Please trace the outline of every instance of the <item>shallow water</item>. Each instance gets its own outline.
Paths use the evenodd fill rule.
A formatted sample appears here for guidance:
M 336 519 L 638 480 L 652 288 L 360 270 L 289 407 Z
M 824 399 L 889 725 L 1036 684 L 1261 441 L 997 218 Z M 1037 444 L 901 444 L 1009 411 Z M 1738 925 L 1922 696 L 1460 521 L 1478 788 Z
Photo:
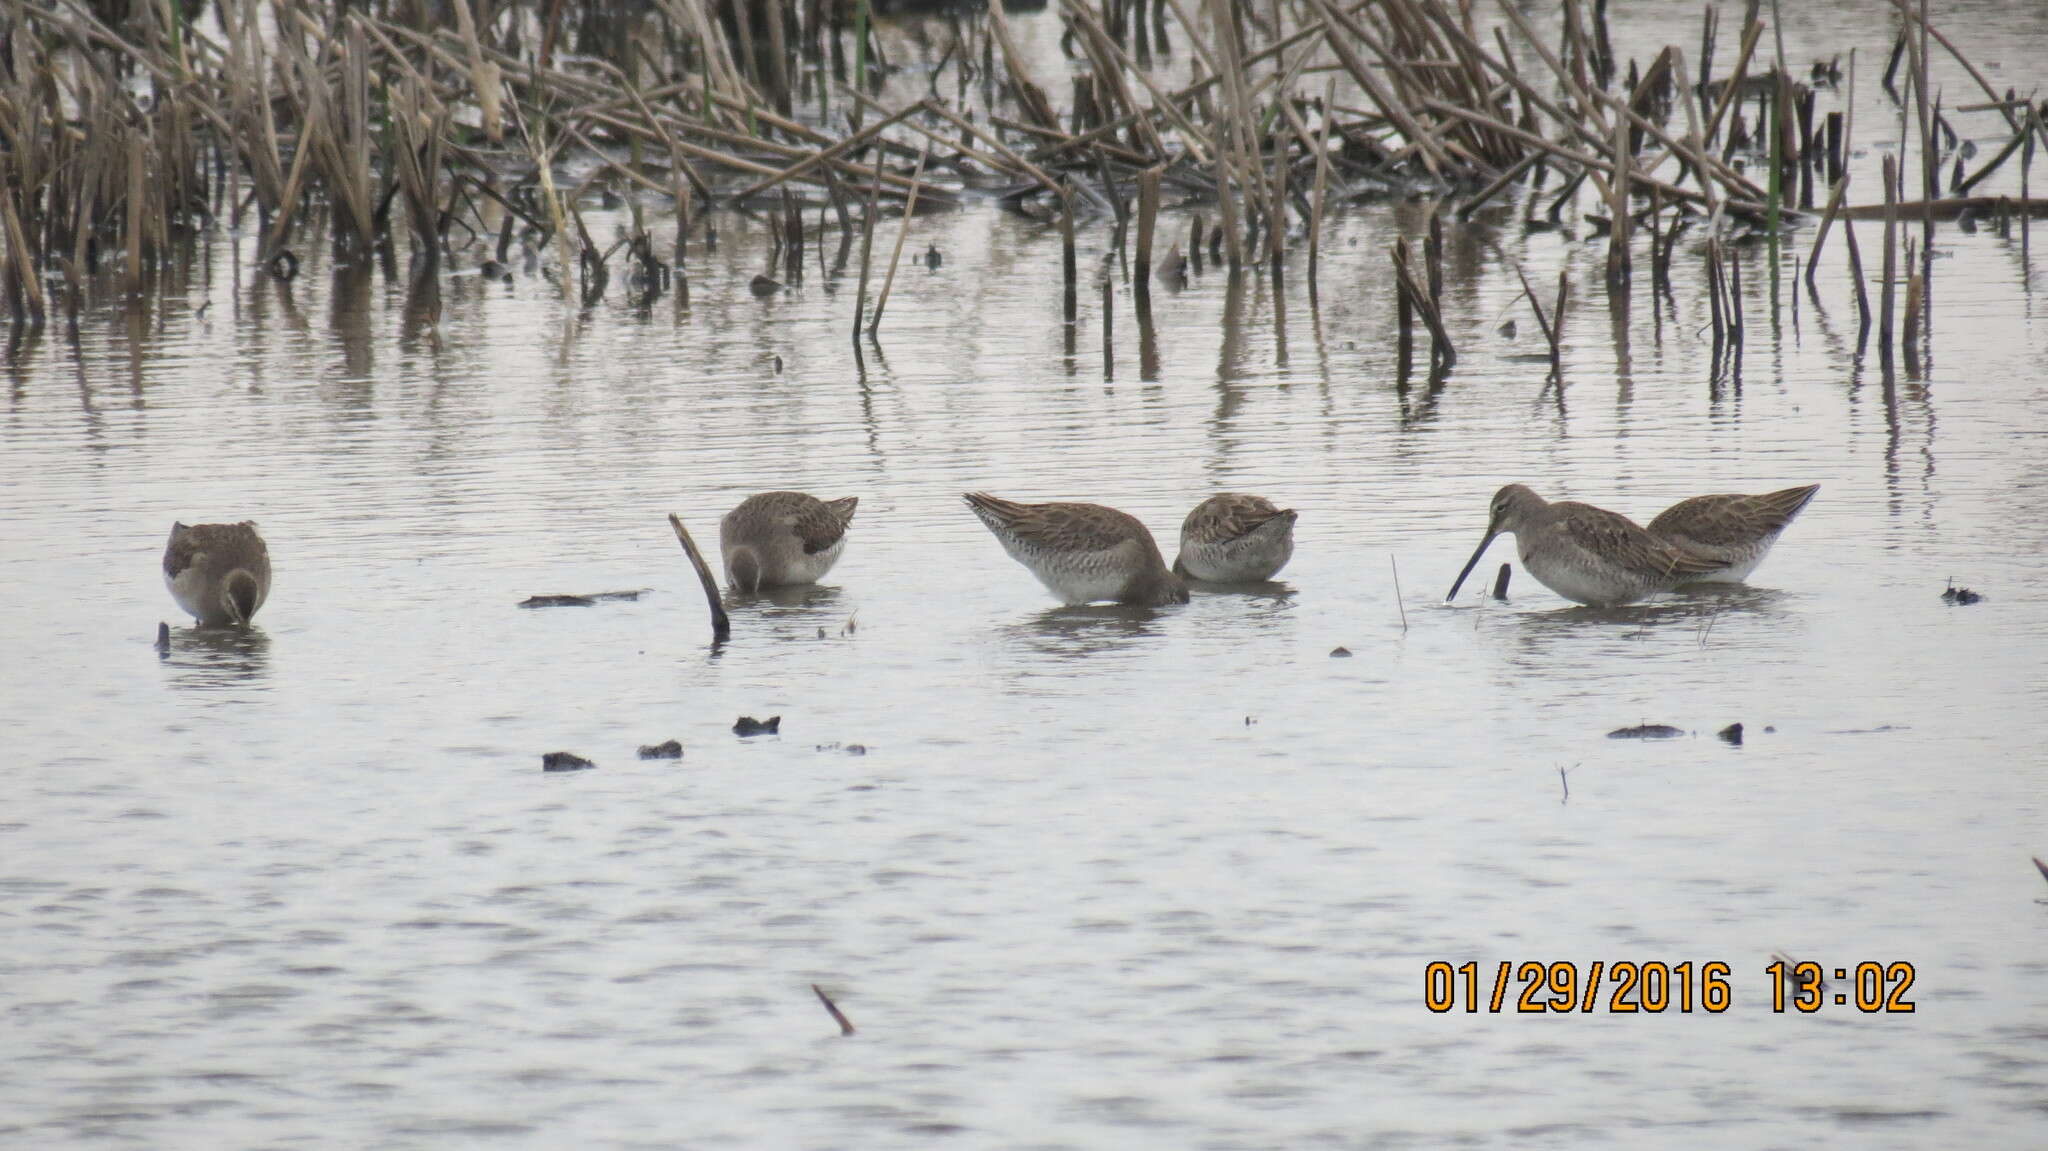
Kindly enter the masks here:
M 908 253 L 936 243 L 945 265 L 899 271 L 880 346 L 851 358 L 852 277 L 757 301 L 745 284 L 767 259 L 762 228 L 725 215 L 718 252 L 694 255 L 691 304 L 568 306 L 539 279 L 450 278 L 438 337 L 408 326 L 401 286 L 315 258 L 289 289 L 247 271 L 254 240 L 217 233 L 184 289 L 151 310 L 94 312 L 75 352 L 53 331 L 6 360 L 0 580 L 8 590 L 0 729 L 17 777 L 0 819 L 0 1142 L 30 1146 L 906 1146 L 1052 1147 L 2037 1145 L 2048 1098 L 2044 807 L 2043 358 L 2030 245 L 1986 231 L 1939 233 L 1932 366 L 1917 379 L 1853 358 L 1853 311 L 1838 264 L 1773 327 L 1763 249 L 1744 253 L 1750 331 L 1739 379 L 1712 380 L 1696 253 L 1662 314 L 1640 273 L 1628 316 L 1611 318 L 1598 282 L 1602 242 L 1454 226 L 1445 289 L 1461 361 L 1446 384 L 1395 386 L 1386 246 L 1421 232 L 1428 204 L 1375 205 L 1336 217 L 1314 309 L 1296 267 L 1279 302 L 1265 272 L 1154 295 L 1158 370 L 1146 369 L 1127 285 L 1117 283 L 1110 379 L 1095 288 L 1068 334 L 1047 230 L 979 202 L 914 223 Z M 1696 493 L 1824 485 L 1749 585 L 1604 612 L 1571 607 L 1518 571 L 1506 605 L 1485 599 L 1500 542 L 1454 606 L 1441 596 L 1483 529 L 1488 496 L 1510 479 L 1639 517 Z M 1171 553 L 1179 517 L 1213 490 L 1256 490 L 1301 511 L 1296 557 L 1275 585 L 1156 612 L 1057 608 L 957 499 L 980 488 L 1021 499 L 1092 498 L 1140 515 Z M 725 508 L 771 486 L 862 497 L 846 556 L 821 588 L 735 606 L 733 641 L 711 649 L 702 598 L 663 517 L 678 511 L 708 547 Z M 1510 961 L 1728 963 L 1732 1005 L 1722 1013 L 1433 1014 L 1423 1006 L 1425 964 Z M 278 574 L 255 631 L 201 634 L 176 621 L 157 564 L 170 522 L 258 518 Z M 1913 963 L 1912 1014 L 1772 1011 L 1772 953 L 1836 965 Z M 1575 279 L 1563 398 L 1542 389 L 1541 343 L 1502 251 L 1550 286 L 1562 261 Z M 528 594 L 640 589 L 640 600 L 526 612 Z M 539 756 L 563 748 L 597 760 L 597 771 L 543 775 Z M 1671 742 L 1605 739 L 1642 721 L 1686 729 Z M 840 1039 L 809 984 L 830 991 L 860 1031 Z M 783 716 L 779 737 L 735 738 L 738 715 Z M 1106 259 L 1101 226 L 1082 235 L 1088 284 Z M 1951 577 L 1988 597 L 1961 609 L 1939 598 Z M 687 747 L 681 763 L 633 757 L 669 736 Z

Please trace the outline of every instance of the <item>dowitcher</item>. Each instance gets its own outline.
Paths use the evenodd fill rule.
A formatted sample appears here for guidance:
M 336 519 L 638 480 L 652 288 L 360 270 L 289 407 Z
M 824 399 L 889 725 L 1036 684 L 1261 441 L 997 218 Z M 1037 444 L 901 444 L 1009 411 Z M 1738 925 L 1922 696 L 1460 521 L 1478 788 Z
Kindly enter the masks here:
M 1144 606 L 1189 602 L 1189 592 L 1181 577 L 1168 569 L 1150 531 L 1136 518 L 1109 507 L 1085 503 L 1022 504 L 981 493 L 967 493 L 964 498 L 1008 552 L 1058 598 L 1070 605 L 1109 600 Z
M 229 524 L 174 524 L 163 558 L 164 579 L 177 604 L 202 626 L 247 625 L 266 599 L 272 578 L 267 548 L 252 520 Z
M 1508 484 L 1493 496 L 1487 532 L 1445 599 L 1452 599 L 1494 538 L 1502 532 L 1514 533 L 1523 568 L 1555 593 L 1582 604 L 1605 607 L 1628 603 L 1652 594 L 1706 578 L 1729 567 L 1726 561 L 1696 553 L 1656 536 L 1623 515 L 1574 501 L 1548 502 L 1523 484 Z
M 1172 570 L 1183 578 L 1222 583 L 1260 582 L 1269 579 L 1291 559 L 1296 511 L 1279 508 L 1261 496 L 1225 492 L 1206 499 L 1191 512 L 1182 525 L 1180 551 Z
M 1657 516 L 1646 527 L 1651 534 L 1694 553 L 1724 563 L 1722 570 L 1697 577 L 1701 582 L 1739 582 L 1746 578 L 1762 561 L 1781 532 L 1818 492 L 1818 483 L 1759 495 L 1727 494 L 1701 496 L 1683 500 Z
M 857 496 L 827 502 L 795 491 L 773 491 L 750 496 L 720 521 L 720 544 L 726 578 L 735 590 L 751 595 L 765 588 L 815 582 L 830 570 L 844 550 L 845 534 L 856 509 Z

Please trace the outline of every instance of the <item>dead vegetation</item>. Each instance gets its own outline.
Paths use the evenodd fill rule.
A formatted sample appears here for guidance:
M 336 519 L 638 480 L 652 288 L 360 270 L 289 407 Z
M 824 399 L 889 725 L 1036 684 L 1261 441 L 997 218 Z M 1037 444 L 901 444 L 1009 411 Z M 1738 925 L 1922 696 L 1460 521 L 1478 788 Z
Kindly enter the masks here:
M 1534 27 L 1518 5 L 1414 0 L 1057 0 L 1067 66 L 1024 53 L 1003 2 L 919 16 L 912 36 L 880 36 L 868 0 L 380 0 L 358 5 L 286 0 L 18 0 L 0 13 L 1 285 L 15 325 L 75 317 L 93 295 L 146 293 L 197 232 L 254 218 L 259 266 L 289 277 L 304 246 L 325 240 L 342 260 L 407 256 L 406 272 L 431 324 L 441 253 L 480 246 L 503 265 L 514 242 L 545 254 L 561 292 L 595 303 L 621 250 L 641 302 L 670 290 L 686 301 L 690 238 L 715 209 L 763 213 L 773 222 L 784 280 L 802 278 L 806 215 L 819 245 L 836 225 L 840 267 L 860 237 L 863 283 L 882 216 L 942 208 L 977 190 L 1057 225 L 1067 248 L 1067 316 L 1078 312 L 1073 233 L 1077 220 L 1137 238 L 1131 285 L 1145 314 L 1162 205 L 1208 212 L 1158 267 L 1171 277 L 1207 256 L 1233 273 L 1266 263 L 1278 272 L 1303 246 L 1312 301 L 1326 212 L 1350 200 L 1420 192 L 1457 201 L 1456 219 L 1510 210 L 1495 200 L 1513 191 L 1526 229 L 1571 225 L 1586 192 L 1600 208 L 1586 220 L 1606 234 L 1609 294 L 1628 291 L 1636 236 L 1647 231 L 1653 284 L 1667 291 L 1679 235 L 1701 229 L 1718 346 L 1741 343 L 1740 261 L 1723 250 L 1732 234 L 1779 235 L 1784 216 L 1824 204 L 1807 271 L 1838 220 L 1866 317 L 1852 220 L 1885 220 L 1884 268 L 1895 268 L 1906 224 L 1921 222 L 1914 265 L 1880 277 L 1879 350 L 1912 349 L 1931 327 L 1930 237 L 1936 220 L 2021 222 L 2044 205 L 2027 197 L 2027 168 L 2046 131 L 2040 106 L 1990 86 L 1908 0 L 1897 0 L 1900 33 L 1879 83 L 1896 98 L 1901 163 L 1863 203 L 1849 202 L 1851 124 L 1817 97 L 1845 80 L 1840 59 L 1795 69 L 1768 43 L 1766 14 L 1750 2 L 1731 51 L 1719 50 L 1719 8 L 1707 9 L 1695 62 L 1675 43 L 1646 61 L 1614 59 L 1604 0 L 1561 0 L 1556 29 Z M 1434 374 L 1457 361 L 1440 309 L 1437 235 L 1420 271 L 1404 245 L 1393 252 L 1397 307 L 1428 328 Z M 578 206 L 598 189 L 632 196 L 633 234 L 600 245 Z M 1963 64 L 1984 98 L 1944 110 L 1923 79 L 1937 46 Z M 1952 126 L 1958 115 L 2002 121 L 2008 142 L 1983 157 Z M 647 200 L 672 210 L 676 236 L 666 261 L 640 219 Z M 2022 172 L 2018 199 L 1972 194 L 2015 156 Z M 1552 313 L 1536 308 L 1561 389 L 1562 284 Z M 854 328 L 876 335 L 891 282 L 886 272 L 871 316 L 862 291 Z M 891 58 L 917 43 L 937 62 Z M 905 235 L 885 248 L 893 273 Z

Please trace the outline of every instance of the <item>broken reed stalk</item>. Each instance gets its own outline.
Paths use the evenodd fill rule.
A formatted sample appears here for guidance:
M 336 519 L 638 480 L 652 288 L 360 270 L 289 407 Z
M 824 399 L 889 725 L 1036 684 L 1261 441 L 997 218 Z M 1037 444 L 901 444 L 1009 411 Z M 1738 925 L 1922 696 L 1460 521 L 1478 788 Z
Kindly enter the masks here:
M 1713 349 L 1716 360 L 1727 339 L 1727 318 L 1725 312 L 1725 276 L 1718 238 L 1710 237 L 1706 242 L 1704 254 L 1707 275 Z
M 1114 275 L 1106 274 L 1102 278 L 1102 339 L 1103 373 L 1105 381 L 1114 380 L 1114 362 L 1113 321 L 1114 317 L 1113 296 Z
M 1532 151 L 1496 177 L 1479 191 L 1464 200 L 1456 211 L 1460 219 L 1468 219 L 1502 190 L 1516 182 L 1545 157 L 1542 151 Z
M 1728 309 L 1732 347 L 1738 351 L 1743 347 L 1745 338 L 1745 324 L 1742 303 L 1741 274 L 1741 262 L 1739 253 L 1725 253 L 1727 262 Z
M 1858 312 L 1857 353 L 1859 357 L 1865 347 L 1872 323 L 1872 313 L 1868 299 L 1863 266 L 1852 220 L 1845 217 L 1842 222 L 1849 269 Z
M 0 189 L 0 217 L 4 217 L 4 223 L 7 246 L 5 275 L 11 305 L 18 297 L 23 303 L 15 307 L 14 321 L 22 322 L 21 306 L 26 305 L 28 323 L 34 328 L 41 328 L 45 322 L 46 310 L 40 277 L 36 274 L 32 252 L 29 247 L 10 191 Z M 67 265 L 67 279 L 76 278 L 76 271 Z
M 1149 296 L 1149 284 L 1152 274 L 1152 252 L 1160 200 L 1162 167 L 1157 166 L 1145 169 L 1139 176 L 1135 267 L 1132 272 L 1135 293 L 1141 296 Z
M 1880 300 L 1877 335 L 1881 360 L 1888 363 L 1892 357 L 1894 324 L 1897 228 L 1898 218 L 1896 184 L 1898 173 L 1896 157 L 1887 154 L 1883 159 L 1882 170 L 1884 205 L 1883 247 L 1881 265 Z
M 879 197 L 882 156 L 878 150 L 875 157 L 875 180 L 864 208 L 861 259 L 855 314 L 851 337 L 857 353 L 867 304 L 870 276 L 873 234 L 879 221 Z
M 1815 290 L 1815 275 L 1820 256 L 1833 224 L 1841 208 L 1848 180 L 1844 178 L 1836 181 L 1831 191 L 1809 254 L 1804 275 L 1810 293 Z
M 1064 322 L 1071 325 L 1078 320 L 1077 284 L 1077 263 L 1072 194 L 1065 186 L 1059 189 L 1059 208 L 1058 225 L 1062 242 L 1063 304 Z
M 127 289 L 131 295 L 138 295 L 143 291 L 144 281 L 142 242 L 142 229 L 145 182 L 144 153 L 144 141 L 141 132 L 133 132 L 129 138 L 127 174 L 126 237 L 127 261 Z
M 675 535 L 699 578 L 710 611 L 714 640 L 723 641 L 729 638 L 731 629 L 729 617 L 723 605 L 716 581 L 695 543 L 679 517 L 672 512 L 668 517 Z
M 1397 309 L 1397 360 L 1399 373 L 1404 381 L 1412 369 L 1415 310 L 1411 293 L 1397 271 L 1396 283 Z
M 1328 150 L 1329 135 L 1334 116 L 1335 77 L 1331 77 L 1326 84 L 1316 145 L 1316 167 L 1310 215 L 1308 278 L 1310 297 L 1312 305 L 1316 302 L 1322 228 L 1330 169 Z
M 1409 242 L 1403 237 L 1389 251 L 1394 266 L 1398 293 L 1429 330 L 1432 338 L 1432 369 L 1434 373 L 1447 372 L 1455 365 L 1457 357 L 1441 318 L 1424 285 L 1419 282 L 1412 267 Z
M 1569 299 L 1569 282 L 1567 270 L 1561 267 L 1558 278 L 1558 291 L 1551 319 L 1549 334 L 1551 340 L 1550 353 L 1553 374 L 1561 399 L 1564 386 L 1561 359 L 1561 342 L 1566 319 Z
M 1629 128 L 1625 118 L 1616 117 L 1613 135 L 1614 170 L 1609 182 L 1609 208 L 1611 220 L 1605 275 L 1609 294 L 1625 293 L 1631 277 L 1630 252 L 1630 230 L 1629 175 L 1631 155 L 1629 144 Z M 1775 237 L 1775 201 L 1773 201 L 1773 233 Z
M 904 216 L 893 248 L 885 277 L 868 330 L 870 339 L 876 338 L 885 307 L 888 301 L 902 251 L 915 214 L 922 174 L 929 151 L 921 154 L 913 176 L 911 190 L 904 211 Z
M 1515 269 L 1522 286 L 1524 295 L 1529 301 L 1540 329 L 1548 347 L 1551 367 L 1549 375 L 1546 379 L 1546 389 L 1552 381 L 1561 386 L 1562 382 L 1560 341 L 1559 332 L 1545 312 L 1540 301 L 1520 267 L 1516 265 Z M 1564 272 L 1560 270 L 1560 301 L 1564 282 Z
M 1442 211 L 1440 206 L 1430 214 L 1425 243 L 1425 263 L 1430 309 L 1440 316 L 1443 279 L 1443 242 Z
M 1920 0 L 1918 17 L 1912 23 L 1919 33 L 1913 60 L 1923 176 L 1921 250 L 1926 259 L 1918 269 L 1910 269 L 1903 333 L 1905 349 L 1910 356 L 1916 354 L 1922 327 L 1931 328 L 1931 311 L 1923 315 L 1920 304 L 1931 303 L 1932 254 L 1935 228 L 1931 205 L 1939 196 L 1939 146 L 1933 128 L 1939 117 L 1938 111 L 1930 113 L 1929 38 L 1928 0 Z
M 1396 592 L 1396 602 L 1400 612 L 1400 616 L 1404 633 L 1408 630 L 1408 623 L 1405 613 L 1405 602 L 1402 593 L 1398 573 L 1398 566 L 1396 558 L 1390 554 L 1389 560 Z
M 1917 359 L 1922 332 L 1919 320 L 1925 288 L 1922 270 L 1915 262 L 1915 241 L 1909 237 L 1906 242 L 1906 262 L 1908 277 L 1904 296 L 1903 321 L 1901 332 L 1902 350 L 1910 361 Z
M 1769 152 L 1767 236 L 1774 250 L 1781 238 L 1780 222 L 1783 193 L 1783 146 L 1786 124 L 1785 105 L 1789 89 L 1784 52 L 1780 0 L 1771 0 L 1771 21 L 1775 44 L 1775 82 L 1772 93 L 1770 123 L 1771 138 Z M 1773 260 L 1774 277 L 1777 263 Z
M 842 1037 L 855 1035 L 855 1028 L 836 1004 L 815 982 L 811 987 L 817 997 L 841 1029 L 840 1033 Z M 1002 0 L 993 0 L 994 5 L 999 7 Z

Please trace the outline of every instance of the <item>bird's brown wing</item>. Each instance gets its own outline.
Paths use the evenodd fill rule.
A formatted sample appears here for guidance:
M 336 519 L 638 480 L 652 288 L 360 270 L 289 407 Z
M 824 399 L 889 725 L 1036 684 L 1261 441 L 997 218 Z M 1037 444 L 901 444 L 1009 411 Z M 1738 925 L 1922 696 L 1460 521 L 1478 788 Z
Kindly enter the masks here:
M 1583 549 L 1606 558 L 1627 569 L 1671 575 L 1706 575 L 1728 567 L 1726 562 L 1703 556 L 1660 539 L 1620 514 L 1583 505 L 1557 521 L 1556 528 L 1565 532 Z
M 1706 546 L 1737 546 L 1780 531 L 1808 504 L 1819 489 L 1817 484 L 1756 495 L 1726 494 L 1693 497 L 1671 506 L 1650 522 L 1647 530 L 1657 536 L 1680 536 Z
M 1108 551 L 1132 540 L 1157 548 L 1144 524 L 1127 514 L 1101 505 L 1082 503 L 1023 504 L 980 493 L 970 493 L 964 498 L 991 527 L 1006 531 L 1020 541 L 1055 551 L 1088 553 Z
M 1205 543 L 1221 542 L 1245 536 L 1271 520 L 1290 514 L 1263 497 L 1233 493 L 1225 493 L 1206 500 L 1190 513 L 1183 525 L 1183 534 L 1190 539 Z
M 798 537 L 806 554 L 814 554 L 828 549 L 840 542 L 846 532 L 854 513 L 857 497 L 848 497 L 828 503 L 812 500 L 794 513 L 790 524 Z

